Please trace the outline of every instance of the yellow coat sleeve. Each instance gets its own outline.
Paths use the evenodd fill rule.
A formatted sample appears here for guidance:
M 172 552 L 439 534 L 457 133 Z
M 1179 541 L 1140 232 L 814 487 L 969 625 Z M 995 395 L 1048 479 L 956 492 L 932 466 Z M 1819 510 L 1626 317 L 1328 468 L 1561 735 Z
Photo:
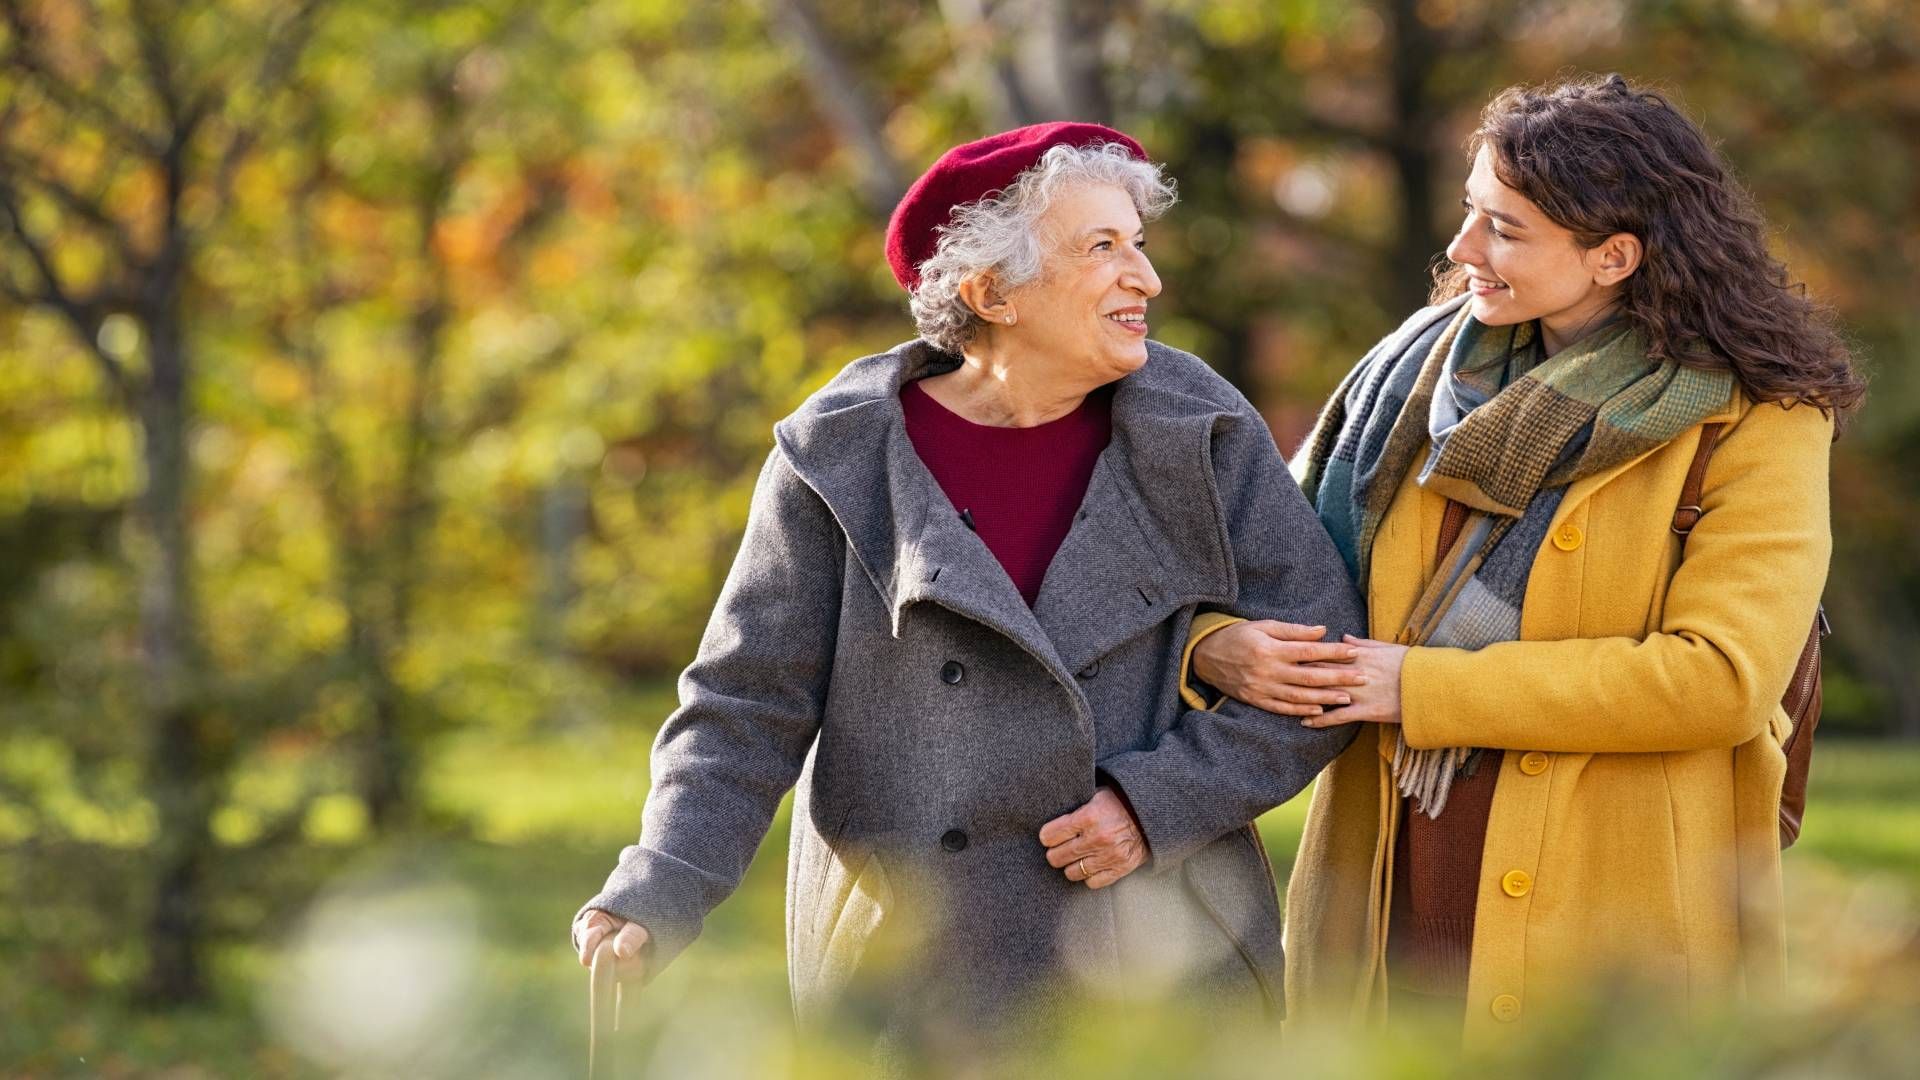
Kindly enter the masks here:
M 1219 612 L 1198 612 L 1192 621 L 1187 642 L 1182 652 L 1180 672 L 1180 692 L 1183 700 L 1189 708 L 1209 711 L 1218 707 L 1226 698 L 1218 696 L 1210 705 L 1206 696 L 1195 687 L 1191 678 L 1191 666 L 1194 649 L 1209 635 L 1233 624 L 1246 621 L 1242 618 Z
M 1704 510 L 1669 585 L 1659 630 L 1641 640 L 1628 636 L 1504 642 L 1476 651 L 1422 647 L 1409 650 L 1401 674 L 1403 736 L 1415 748 L 1466 746 L 1576 753 L 1665 752 L 1740 745 L 1766 730 L 1793 671 L 1826 578 L 1831 549 L 1827 477 L 1832 424 L 1813 407 L 1758 404 L 1725 433 L 1713 456 L 1701 497 Z M 1581 588 L 1602 604 L 1625 583 L 1609 581 L 1605 567 L 1588 566 Z M 1665 523 L 1671 507 L 1647 507 L 1647 513 Z

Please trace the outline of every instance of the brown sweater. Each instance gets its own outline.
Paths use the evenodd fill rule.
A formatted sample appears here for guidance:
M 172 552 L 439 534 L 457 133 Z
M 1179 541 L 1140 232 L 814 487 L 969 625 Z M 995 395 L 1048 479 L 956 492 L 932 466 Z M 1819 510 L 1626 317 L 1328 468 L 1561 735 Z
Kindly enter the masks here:
M 1492 800 L 1504 752 L 1483 749 L 1471 776 L 1455 777 L 1442 814 L 1433 819 L 1415 809 L 1411 800 L 1402 799 L 1401 826 L 1393 855 L 1391 896 L 1387 946 L 1388 979 L 1391 987 L 1421 995 L 1465 999 L 1481 863 Z M 1435 563 L 1451 546 L 1466 518 L 1466 507 L 1450 500 L 1443 519 Z
M 1480 871 L 1489 814 L 1503 754 L 1500 750 L 1482 750 L 1474 774 L 1455 778 L 1442 813 L 1435 819 L 1415 810 L 1410 800 L 1402 799 L 1402 824 L 1394 850 L 1393 885 L 1387 943 L 1388 980 L 1393 987 L 1425 995 L 1464 999 L 1466 993 Z

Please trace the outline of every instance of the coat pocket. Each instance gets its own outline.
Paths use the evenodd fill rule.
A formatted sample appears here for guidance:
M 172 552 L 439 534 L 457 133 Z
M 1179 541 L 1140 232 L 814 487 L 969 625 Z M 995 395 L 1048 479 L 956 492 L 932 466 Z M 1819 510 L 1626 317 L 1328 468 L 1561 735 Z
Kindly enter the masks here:
M 1256 831 L 1249 825 L 1203 849 L 1182 865 L 1181 872 L 1190 894 L 1229 942 L 1258 987 L 1264 1010 L 1276 1019 L 1285 1012 L 1281 990 L 1284 968 L 1284 955 L 1281 943 L 1281 918 L 1273 873 Z M 1235 850 L 1243 845 L 1253 849 L 1244 853 Z
M 849 862 L 836 851 L 829 851 L 821 888 L 810 923 L 814 929 L 792 974 L 795 1017 L 803 1026 L 819 1022 L 855 978 L 868 947 L 894 907 L 894 896 L 879 855 L 868 852 Z

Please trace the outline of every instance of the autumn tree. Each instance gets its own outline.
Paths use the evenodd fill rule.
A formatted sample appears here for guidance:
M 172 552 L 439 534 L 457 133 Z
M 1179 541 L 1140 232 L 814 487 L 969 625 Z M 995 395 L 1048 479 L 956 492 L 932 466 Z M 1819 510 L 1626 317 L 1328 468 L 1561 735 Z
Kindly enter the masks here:
M 147 783 L 158 816 L 150 867 L 146 994 L 168 1002 L 198 998 L 207 990 L 200 952 L 210 810 L 240 733 L 207 699 L 192 516 L 196 494 L 188 440 L 194 423 L 195 344 L 190 301 L 199 239 L 232 200 L 232 177 L 262 136 L 276 94 L 311 33 L 320 5 L 312 0 L 233 11 L 226 5 L 6 1 L 0 63 L 10 89 L 0 123 L 0 226 L 5 226 L 0 291 L 11 303 L 59 318 L 96 369 L 102 393 L 137 421 L 143 482 L 136 504 L 137 542 L 128 555 L 139 569 Z

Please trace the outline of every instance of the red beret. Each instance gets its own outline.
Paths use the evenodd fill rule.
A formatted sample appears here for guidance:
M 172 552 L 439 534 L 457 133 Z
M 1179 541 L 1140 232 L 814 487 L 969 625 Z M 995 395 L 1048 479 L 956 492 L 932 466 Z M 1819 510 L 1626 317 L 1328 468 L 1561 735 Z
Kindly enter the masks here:
M 1061 144 L 1082 147 L 1104 142 L 1118 143 L 1143 162 L 1148 158 L 1138 141 L 1112 128 L 1093 123 L 1053 122 L 1023 127 L 953 147 L 910 187 L 893 212 L 886 232 L 887 259 L 898 282 L 909 291 L 920 282 L 919 268 L 937 249 L 940 227 L 948 224 L 954 208 L 988 197 L 1009 185 L 1024 171 L 1037 163 L 1048 149 Z

